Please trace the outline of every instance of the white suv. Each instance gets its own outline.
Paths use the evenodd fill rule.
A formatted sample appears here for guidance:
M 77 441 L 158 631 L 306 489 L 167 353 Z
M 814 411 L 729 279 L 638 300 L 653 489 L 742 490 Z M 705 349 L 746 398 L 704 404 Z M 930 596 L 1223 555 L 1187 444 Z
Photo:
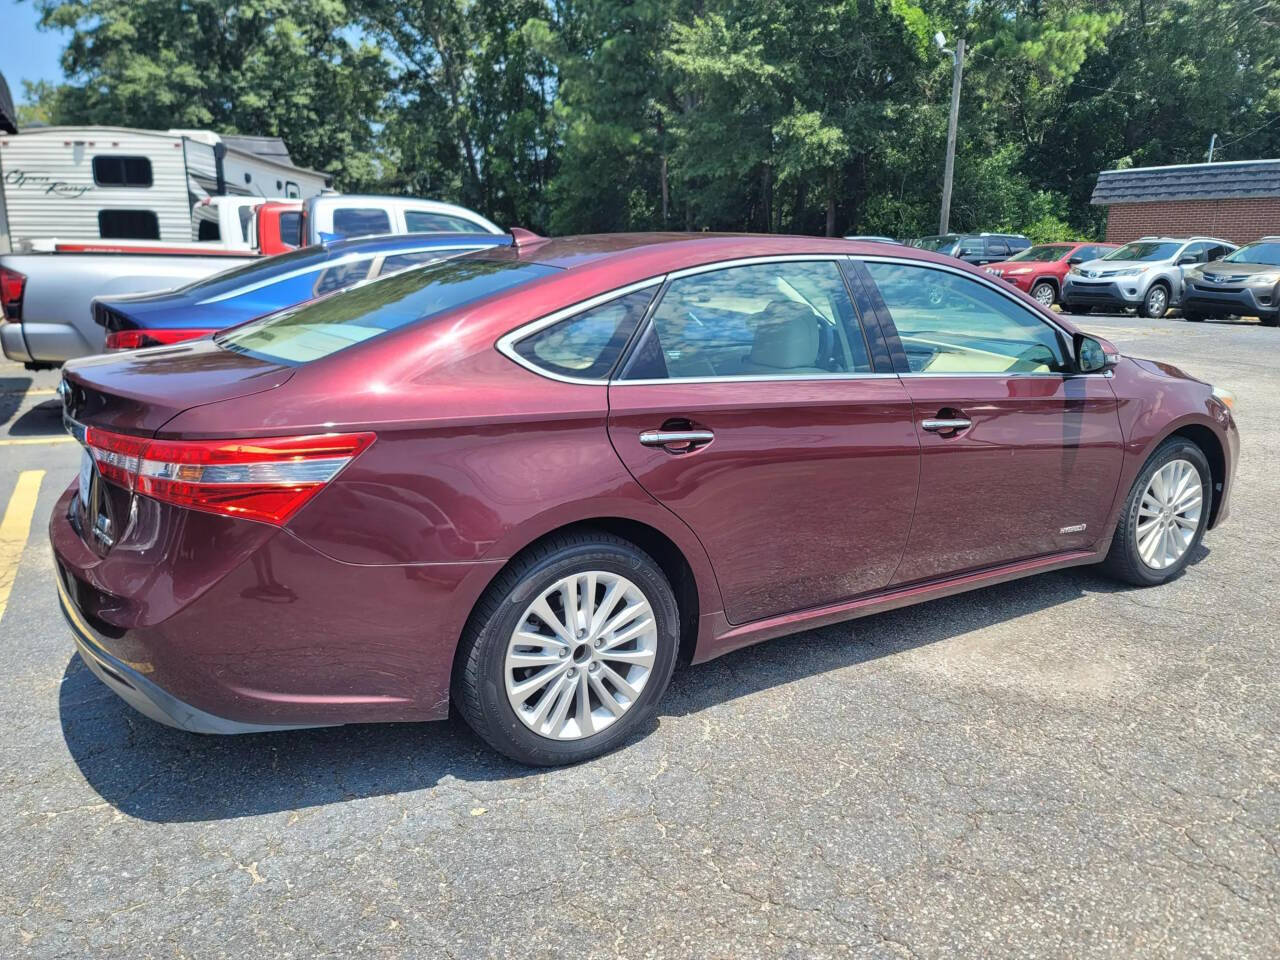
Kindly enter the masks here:
M 1164 237 L 1145 237 L 1110 252 L 1101 258 L 1072 266 L 1065 279 L 1061 299 L 1063 309 L 1071 313 L 1086 313 L 1095 306 L 1117 309 L 1136 308 L 1141 316 L 1156 318 L 1163 317 L 1170 307 L 1181 303 L 1185 287 L 1184 272 L 1186 268 L 1220 259 L 1237 248 L 1234 243 L 1211 237 L 1174 238 Z

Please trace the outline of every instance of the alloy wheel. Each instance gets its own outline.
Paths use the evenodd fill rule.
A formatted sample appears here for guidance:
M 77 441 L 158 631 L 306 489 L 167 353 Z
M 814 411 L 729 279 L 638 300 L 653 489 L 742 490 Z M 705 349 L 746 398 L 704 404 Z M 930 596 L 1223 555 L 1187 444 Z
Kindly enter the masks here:
M 1146 566 L 1156 570 L 1163 570 L 1178 562 L 1190 547 L 1199 526 L 1203 504 L 1202 479 L 1196 467 L 1187 459 L 1175 459 L 1161 466 L 1151 478 L 1139 505 L 1137 523 L 1137 545 L 1139 555 Z
M 1162 314 L 1167 305 L 1167 295 L 1163 287 L 1157 286 L 1152 289 L 1147 298 L 1147 312 L 1153 316 L 1158 316 Z
M 637 702 L 652 673 L 658 646 L 657 623 L 650 603 L 638 586 L 626 577 L 606 571 L 587 571 L 562 578 L 543 590 L 527 607 L 508 642 L 503 671 L 508 702 L 522 724 L 541 736 L 556 740 L 577 740 L 597 734 L 618 720 Z
M 1049 284 L 1045 283 L 1036 286 L 1032 293 L 1034 297 L 1039 303 L 1047 308 L 1052 306 L 1055 300 L 1055 295 L 1053 287 Z

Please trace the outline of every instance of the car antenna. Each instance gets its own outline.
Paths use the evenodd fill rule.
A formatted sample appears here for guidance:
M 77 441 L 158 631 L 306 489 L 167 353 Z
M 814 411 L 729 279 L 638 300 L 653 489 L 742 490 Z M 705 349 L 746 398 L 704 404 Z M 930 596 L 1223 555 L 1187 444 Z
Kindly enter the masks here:
M 513 241 L 513 246 L 517 248 L 531 246 L 545 242 L 548 238 L 539 235 L 533 232 L 517 227 L 512 227 L 509 231 Z

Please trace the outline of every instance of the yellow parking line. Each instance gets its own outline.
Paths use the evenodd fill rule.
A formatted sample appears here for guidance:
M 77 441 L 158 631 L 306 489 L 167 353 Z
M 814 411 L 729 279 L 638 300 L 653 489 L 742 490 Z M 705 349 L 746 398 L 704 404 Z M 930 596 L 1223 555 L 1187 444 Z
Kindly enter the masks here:
M 21 556 L 27 541 L 41 483 L 45 474 L 45 470 L 31 470 L 20 473 L 15 488 L 0 524 L 0 620 L 4 615 Z
M 39 445 L 73 442 L 76 438 L 69 436 L 62 436 L 6 438 L 0 438 L 0 446 Z

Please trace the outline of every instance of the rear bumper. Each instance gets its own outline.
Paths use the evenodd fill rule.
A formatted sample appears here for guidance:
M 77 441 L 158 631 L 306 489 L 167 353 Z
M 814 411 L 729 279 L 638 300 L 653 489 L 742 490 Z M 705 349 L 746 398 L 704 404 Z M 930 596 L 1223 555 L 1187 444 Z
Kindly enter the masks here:
M 207 734 L 237 734 L 271 732 L 299 728 L 295 725 L 254 724 L 235 721 L 209 713 L 179 699 L 148 679 L 144 674 L 109 654 L 101 645 L 102 641 L 82 619 L 59 582 L 59 596 L 62 613 L 72 631 L 80 657 L 99 680 L 133 708 L 153 720 L 187 732 Z
M 68 512 L 76 493 L 73 485 L 55 504 L 49 527 L 62 606 L 83 659 L 104 683 L 139 711 L 163 723 L 196 732 L 239 733 L 351 723 L 432 720 L 447 716 L 453 654 L 471 604 L 501 563 L 371 565 L 343 563 L 322 554 L 289 532 L 258 523 L 164 507 L 138 496 L 129 524 L 105 557 L 89 547 L 73 525 Z
M 1280 315 L 1280 305 L 1275 287 L 1256 287 L 1242 286 L 1230 288 L 1216 288 L 1194 282 L 1188 283 L 1184 298 L 1184 309 L 1211 314 L 1216 313 L 1226 313 L 1249 316 L 1271 317 Z M 1261 302 L 1259 297 L 1266 299 L 1266 303 Z
M 0 348 L 8 359 L 26 364 L 34 361 L 28 350 L 23 335 L 22 324 L 4 321 L 0 325 Z

